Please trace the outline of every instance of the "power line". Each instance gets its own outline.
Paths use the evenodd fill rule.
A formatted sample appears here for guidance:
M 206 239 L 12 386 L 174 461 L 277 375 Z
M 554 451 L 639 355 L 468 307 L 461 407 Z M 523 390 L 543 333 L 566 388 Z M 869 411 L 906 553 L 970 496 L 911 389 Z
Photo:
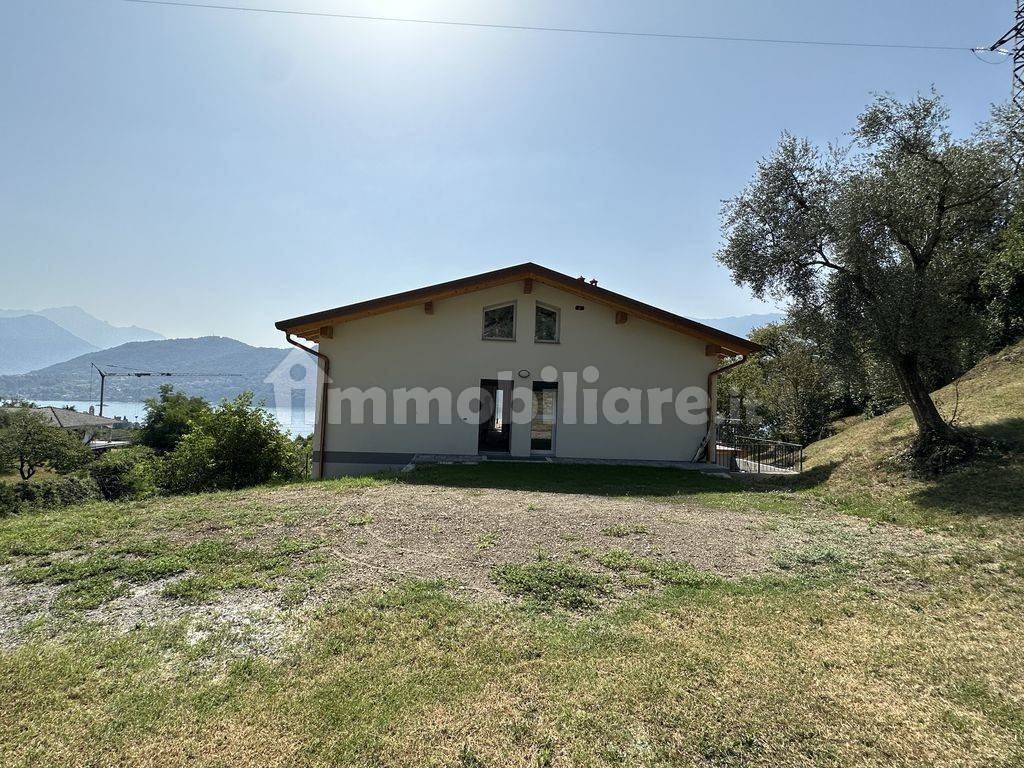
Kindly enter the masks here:
M 922 50 L 970 52 L 978 49 L 968 46 L 955 46 L 924 44 L 855 42 L 690 34 L 630 31 L 586 28 L 521 25 L 428 19 L 424 18 L 377 16 L 243 6 L 238 6 L 203 3 L 181 2 L 177 0 L 122 0 L 129 3 L 202 9 L 351 20 L 487 29 L 627 37 L 701 41 L 860 48 Z

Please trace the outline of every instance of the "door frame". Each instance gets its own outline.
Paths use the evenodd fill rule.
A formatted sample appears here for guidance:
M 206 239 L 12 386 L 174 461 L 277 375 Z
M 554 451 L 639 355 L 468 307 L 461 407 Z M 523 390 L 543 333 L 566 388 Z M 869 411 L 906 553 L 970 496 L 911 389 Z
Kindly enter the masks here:
M 551 447 L 548 449 L 534 449 L 532 446 L 533 418 L 529 424 L 530 432 L 530 454 L 540 456 L 555 456 L 557 448 L 557 428 L 559 409 L 559 387 L 557 382 L 534 381 L 531 388 L 531 409 L 533 404 L 533 394 L 538 391 L 549 390 L 554 392 L 554 409 L 553 418 L 551 424 Z
M 477 454 L 511 455 L 511 425 L 512 389 L 515 383 L 511 380 L 495 379 L 481 379 L 479 384 L 481 392 L 481 409 L 483 408 L 484 400 L 483 391 L 494 392 L 491 397 L 492 406 L 495 410 L 489 417 L 487 422 L 481 421 L 478 426 Z M 493 426 L 496 415 L 496 404 L 498 391 L 502 391 L 501 436 L 501 442 L 505 447 L 496 449 L 483 447 L 484 435 L 487 423 L 491 425 L 490 431 L 494 433 Z

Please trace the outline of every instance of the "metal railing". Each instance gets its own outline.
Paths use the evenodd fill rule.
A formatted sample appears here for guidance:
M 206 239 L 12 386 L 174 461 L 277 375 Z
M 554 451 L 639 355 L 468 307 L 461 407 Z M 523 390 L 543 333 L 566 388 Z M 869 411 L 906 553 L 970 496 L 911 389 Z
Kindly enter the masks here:
M 715 463 L 733 471 L 748 472 L 762 474 L 782 474 L 799 473 L 803 472 L 804 456 L 804 447 L 799 444 L 731 434 L 731 430 L 725 429 L 716 442 Z

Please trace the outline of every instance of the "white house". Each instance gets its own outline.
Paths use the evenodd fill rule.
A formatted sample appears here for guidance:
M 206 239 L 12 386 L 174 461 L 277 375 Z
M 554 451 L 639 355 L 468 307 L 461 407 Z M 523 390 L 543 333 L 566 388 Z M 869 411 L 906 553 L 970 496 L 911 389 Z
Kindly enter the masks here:
M 319 357 L 314 458 L 317 476 L 326 477 L 403 466 L 419 453 L 435 456 L 544 457 L 638 461 L 692 461 L 705 444 L 710 426 L 715 377 L 724 356 L 747 355 L 760 349 L 754 343 L 597 286 L 596 282 L 572 277 L 530 262 L 499 270 L 277 322 L 291 343 Z M 293 336 L 318 344 L 317 351 L 301 345 Z

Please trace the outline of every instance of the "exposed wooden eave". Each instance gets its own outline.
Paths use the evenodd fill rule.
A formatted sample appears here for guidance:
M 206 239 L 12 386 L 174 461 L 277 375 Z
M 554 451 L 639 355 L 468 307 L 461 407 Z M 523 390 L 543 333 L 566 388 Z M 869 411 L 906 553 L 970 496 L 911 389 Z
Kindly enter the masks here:
M 578 279 L 532 263 L 527 263 L 495 271 L 340 307 L 278 322 L 275 327 L 312 342 L 319 341 L 323 329 L 339 324 L 398 310 L 430 304 L 477 291 L 523 280 L 523 287 L 532 291 L 534 283 L 540 283 L 576 295 L 585 300 L 605 305 L 627 316 L 632 315 L 685 334 L 720 348 L 727 354 L 749 354 L 762 349 L 756 343 L 710 327 Z

